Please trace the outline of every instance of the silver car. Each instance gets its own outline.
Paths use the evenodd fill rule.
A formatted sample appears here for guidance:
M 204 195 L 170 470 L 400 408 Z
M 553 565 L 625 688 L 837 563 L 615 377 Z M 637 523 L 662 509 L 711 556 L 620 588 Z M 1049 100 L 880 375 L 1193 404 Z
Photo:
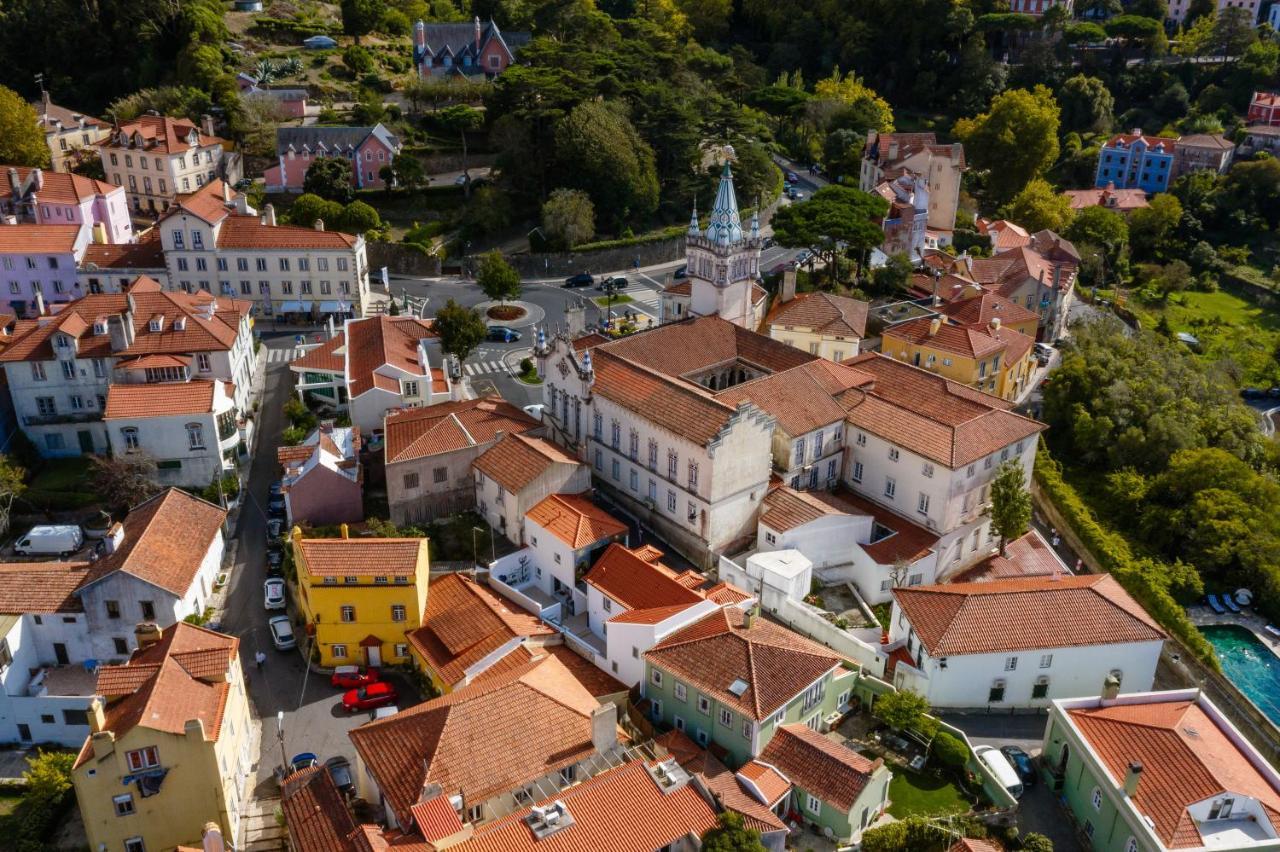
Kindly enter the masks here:
M 290 619 L 287 615 L 280 615 L 271 618 L 268 623 L 273 643 L 277 650 L 289 650 L 296 647 L 296 639 L 292 627 Z

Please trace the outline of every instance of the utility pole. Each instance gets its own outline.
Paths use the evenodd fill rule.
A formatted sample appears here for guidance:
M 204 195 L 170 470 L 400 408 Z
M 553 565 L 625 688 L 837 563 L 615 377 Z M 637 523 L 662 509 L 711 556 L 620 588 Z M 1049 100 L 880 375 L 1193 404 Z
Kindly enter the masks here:
M 284 732 L 284 710 L 277 711 L 277 738 L 279 743 L 281 756 L 281 780 L 288 775 L 288 763 L 285 749 Z

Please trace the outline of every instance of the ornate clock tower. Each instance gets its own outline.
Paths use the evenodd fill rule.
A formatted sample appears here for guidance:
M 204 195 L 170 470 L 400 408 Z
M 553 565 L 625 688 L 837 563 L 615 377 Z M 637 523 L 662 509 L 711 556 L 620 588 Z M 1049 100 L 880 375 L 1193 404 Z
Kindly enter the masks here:
M 758 216 L 753 215 L 748 233 L 743 230 L 730 166 L 726 161 L 707 229 L 701 231 L 695 207 L 687 236 L 687 270 L 691 285 L 690 313 L 699 316 L 717 315 L 742 327 L 754 328 L 752 296 L 755 283 L 760 276 L 759 264 L 762 242 L 759 232 Z

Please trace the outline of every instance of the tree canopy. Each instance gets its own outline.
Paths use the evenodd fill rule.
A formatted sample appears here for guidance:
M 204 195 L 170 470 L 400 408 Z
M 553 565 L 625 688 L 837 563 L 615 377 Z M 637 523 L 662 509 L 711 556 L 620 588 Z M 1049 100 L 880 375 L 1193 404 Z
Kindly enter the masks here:
M 35 167 L 48 167 L 50 160 L 50 150 L 45 141 L 44 131 L 39 125 L 36 110 L 11 89 L 0 85 L 0 163 Z
M 987 188 L 993 200 L 997 202 L 1010 200 L 1033 179 L 1043 174 L 1057 159 L 1059 152 L 1058 136 L 1060 121 L 1058 104 L 1051 91 L 1043 85 L 1036 85 L 1032 90 L 1012 89 L 994 97 L 987 112 L 958 121 L 953 129 L 955 134 L 965 146 L 966 157 L 978 167 L 987 170 Z
M 556 134 L 558 156 L 567 164 L 573 164 L 571 184 L 590 195 L 596 209 L 612 223 L 621 224 L 635 218 L 644 219 L 657 209 L 659 189 L 653 151 L 640 137 L 621 104 L 593 101 L 579 104 L 559 124 Z
M 777 210 L 772 221 L 775 239 L 781 245 L 789 247 L 816 247 L 831 265 L 838 277 L 838 255 L 848 252 L 861 267 L 865 253 L 883 242 L 883 232 L 879 223 L 889 207 L 882 197 L 844 186 L 831 185 L 821 188 L 805 203 L 786 206 Z
M 519 274 L 504 257 L 501 252 L 495 249 L 481 256 L 476 276 L 477 284 L 490 299 L 502 302 L 518 297 L 521 288 Z
M 544 233 L 552 247 L 562 250 L 570 250 L 576 245 L 589 241 L 595 234 L 595 210 L 589 195 L 579 190 L 561 188 L 553 191 L 542 207 L 542 225 Z
M 345 204 L 354 197 L 352 165 L 347 159 L 339 157 L 318 157 L 312 161 L 304 176 L 303 192 L 320 198 Z
M 486 323 L 478 311 L 458 304 L 455 300 L 449 299 L 444 306 L 439 309 L 434 320 L 434 329 L 440 337 L 442 350 L 456 357 L 460 363 L 464 361 L 485 338 L 487 330 Z

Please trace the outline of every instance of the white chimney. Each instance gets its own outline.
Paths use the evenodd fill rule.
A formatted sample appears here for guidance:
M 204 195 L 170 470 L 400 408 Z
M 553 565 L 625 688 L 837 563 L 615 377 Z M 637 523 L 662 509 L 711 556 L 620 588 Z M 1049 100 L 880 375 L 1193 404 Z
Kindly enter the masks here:
M 116 522 L 112 526 L 102 541 L 104 554 L 110 554 L 116 552 L 124 542 L 125 534 L 123 526 L 120 522 Z
M 273 204 L 268 203 L 264 205 L 263 212 L 263 216 L 262 220 L 263 224 L 269 227 L 276 227 L 276 219 L 275 210 Z
M 202 845 L 204 852 L 226 852 L 226 846 L 219 827 L 217 823 L 211 822 L 205 824 Z

